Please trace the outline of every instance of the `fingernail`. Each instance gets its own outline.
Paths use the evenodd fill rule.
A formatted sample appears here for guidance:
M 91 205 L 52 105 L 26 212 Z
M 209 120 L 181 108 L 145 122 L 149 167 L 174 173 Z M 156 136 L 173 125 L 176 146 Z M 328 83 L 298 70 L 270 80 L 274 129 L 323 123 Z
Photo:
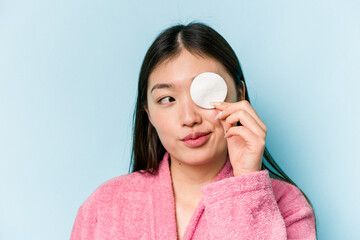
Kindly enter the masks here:
M 213 106 L 218 106 L 222 104 L 222 102 L 210 102 L 209 104 Z
M 225 133 L 224 138 L 228 137 L 227 136 L 227 133 Z
M 215 120 L 216 120 L 222 115 L 222 111 L 220 112 L 216 115 Z

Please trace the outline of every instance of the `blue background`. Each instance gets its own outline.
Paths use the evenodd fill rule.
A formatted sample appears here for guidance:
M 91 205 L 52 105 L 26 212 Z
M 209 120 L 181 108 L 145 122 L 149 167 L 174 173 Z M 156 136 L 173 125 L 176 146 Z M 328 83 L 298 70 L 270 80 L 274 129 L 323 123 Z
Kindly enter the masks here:
M 267 146 L 279 164 L 309 197 L 313 203 L 317 218 L 319 239 L 355 239 L 358 233 L 360 190 L 359 164 L 360 108 L 359 85 L 360 67 L 360 3 L 356 1 L 283 0 L 261 1 L 132 1 L 14 0 L 10 1 L 2 0 L 0 7 L 0 239 L 68 239 L 78 208 L 97 186 L 113 177 L 128 173 L 130 156 L 132 111 L 135 101 L 138 74 L 145 52 L 160 31 L 176 23 L 188 23 L 195 20 L 207 23 L 225 37 L 236 52 L 241 62 L 253 106 L 268 127 Z

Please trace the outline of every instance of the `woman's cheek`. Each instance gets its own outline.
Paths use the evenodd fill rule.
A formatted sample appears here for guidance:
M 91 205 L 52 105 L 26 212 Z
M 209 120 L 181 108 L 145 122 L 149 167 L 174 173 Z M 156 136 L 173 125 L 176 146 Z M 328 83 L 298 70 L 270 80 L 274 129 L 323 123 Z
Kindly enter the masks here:
M 220 113 L 220 111 L 215 109 L 210 109 L 212 110 L 206 110 L 210 113 L 208 114 L 210 119 L 208 119 L 212 121 L 210 122 L 216 123 L 220 123 L 220 121 L 216 119 L 215 121 L 216 116 Z
M 206 117 L 211 124 L 212 122 L 212 124 L 216 130 L 217 128 L 221 129 L 222 132 L 223 130 L 223 128 L 221 123 L 220 120 L 216 119 L 215 119 L 218 114 L 221 111 L 214 109 L 210 109 L 212 110 L 206 110 Z
M 154 122 L 156 126 L 155 127 L 159 137 L 162 141 L 168 141 L 173 138 L 176 137 L 174 131 L 176 124 L 175 119 L 177 118 L 173 117 L 168 117 L 173 115 L 166 112 L 160 112 L 160 111 L 155 114 L 154 115 Z M 169 126 L 173 126 L 174 127 L 169 127 Z
M 214 110 L 209 110 L 211 113 L 211 115 L 215 121 L 215 118 L 219 112 L 219 110 L 218 110 L 212 109 Z

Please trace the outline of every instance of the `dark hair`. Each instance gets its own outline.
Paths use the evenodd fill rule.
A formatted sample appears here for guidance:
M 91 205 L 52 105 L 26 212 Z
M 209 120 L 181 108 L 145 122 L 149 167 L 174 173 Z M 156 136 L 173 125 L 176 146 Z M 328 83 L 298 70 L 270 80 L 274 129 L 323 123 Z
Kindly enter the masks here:
M 181 24 L 170 27 L 159 34 L 148 50 L 143 61 L 140 72 L 138 86 L 138 92 L 136 106 L 134 113 L 133 132 L 133 142 L 130 169 L 132 165 L 132 172 L 136 171 L 154 173 L 158 171 L 158 165 L 166 151 L 161 142 L 154 127 L 150 124 L 145 108 L 147 105 L 147 96 L 148 80 L 149 76 L 156 66 L 165 61 L 174 57 L 184 49 L 194 54 L 215 58 L 223 65 L 234 80 L 237 89 L 241 89 L 245 86 L 245 100 L 250 101 L 247 90 L 243 73 L 238 59 L 234 51 L 224 38 L 212 28 L 205 24 L 193 22 L 185 26 Z M 267 169 L 271 177 L 296 185 L 277 164 L 266 147 L 263 155 L 262 170 Z M 311 204 L 307 196 L 303 193 L 307 200 Z

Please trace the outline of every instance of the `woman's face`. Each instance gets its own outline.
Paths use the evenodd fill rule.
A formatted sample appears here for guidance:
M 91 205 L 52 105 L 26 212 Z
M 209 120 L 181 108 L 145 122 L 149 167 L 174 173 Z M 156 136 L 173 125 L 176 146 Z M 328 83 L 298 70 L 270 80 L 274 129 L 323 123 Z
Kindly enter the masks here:
M 228 89 L 228 93 L 225 101 L 230 102 L 237 102 L 237 97 L 234 80 L 227 72 L 224 66 L 214 59 L 209 57 L 204 58 L 197 55 L 194 55 L 186 50 L 182 50 L 175 58 L 160 64 L 150 73 L 147 94 L 147 100 L 148 104 L 146 109 L 151 123 L 154 127 L 164 147 L 169 153 L 172 159 L 184 164 L 195 165 L 199 165 L 225 158 L 227 153 L 227 143 L 224 137 L 224 130 L 219 120 L 214 120 L 219 110 L 201 108 L 194 103 L 190 95 L 190 87 L 193 79 L 199 74 L 205 72 L 213 72 L 219 74 L 226 82 Z M 193 138 L 196 138 L 198 133 L 207 135 L 194 140 L 186 141 L 183 139 L 189 135 Z

